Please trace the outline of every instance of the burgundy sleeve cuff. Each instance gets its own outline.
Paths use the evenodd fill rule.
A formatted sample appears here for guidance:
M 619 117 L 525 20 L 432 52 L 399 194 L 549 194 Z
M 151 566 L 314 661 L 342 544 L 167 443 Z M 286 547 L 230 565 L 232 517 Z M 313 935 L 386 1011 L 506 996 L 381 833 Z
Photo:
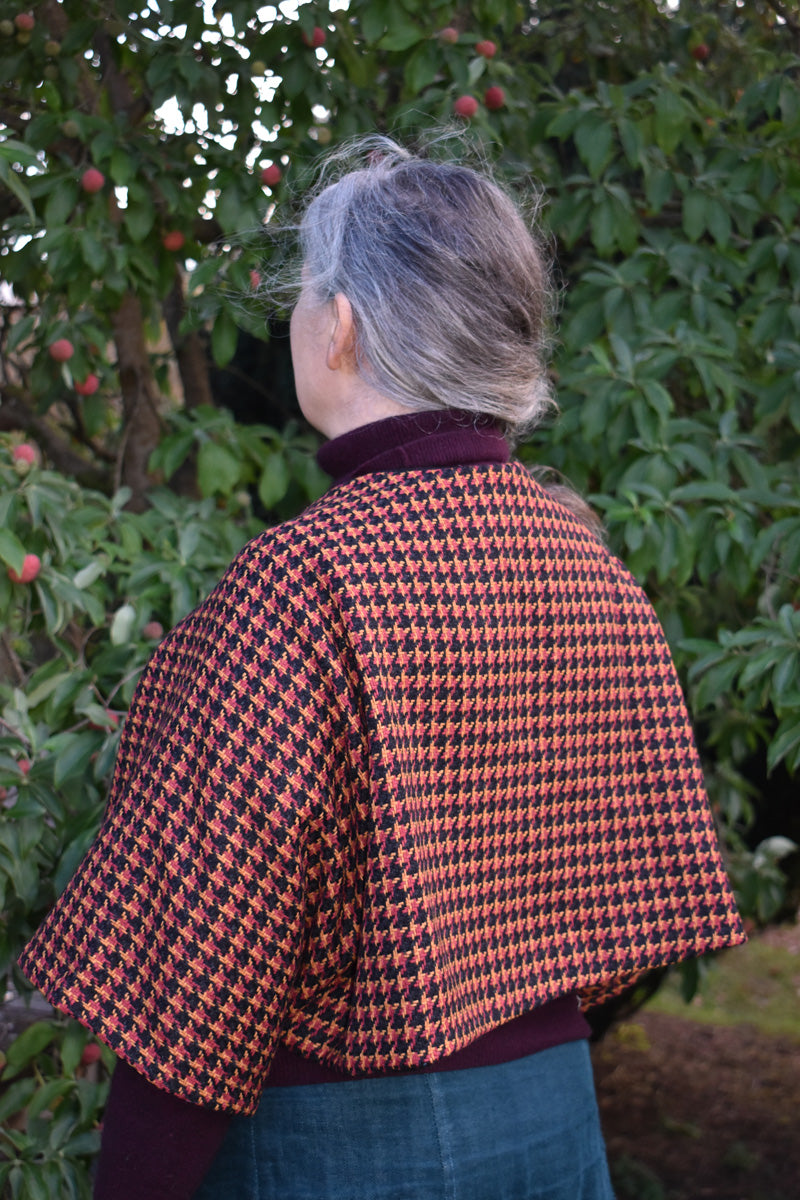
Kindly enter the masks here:
M 120 1059 L 114 1071 L 103 1127 L 102 1143 L 93 1200 L 191 1200 L 221 1146 L 232 1115 L 199 1107 L 160 1090 Z

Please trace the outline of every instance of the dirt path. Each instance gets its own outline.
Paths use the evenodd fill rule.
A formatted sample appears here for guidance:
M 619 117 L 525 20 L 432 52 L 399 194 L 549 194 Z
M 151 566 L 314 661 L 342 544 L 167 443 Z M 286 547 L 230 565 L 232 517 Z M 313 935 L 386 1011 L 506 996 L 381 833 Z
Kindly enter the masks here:
M 763 1034 L 749 1026 L 721 1027 L 645 1011 L 618 1028 L 593 1051 L 600 1109 L 619 1200 L 800 1200 L 800 1041 Z

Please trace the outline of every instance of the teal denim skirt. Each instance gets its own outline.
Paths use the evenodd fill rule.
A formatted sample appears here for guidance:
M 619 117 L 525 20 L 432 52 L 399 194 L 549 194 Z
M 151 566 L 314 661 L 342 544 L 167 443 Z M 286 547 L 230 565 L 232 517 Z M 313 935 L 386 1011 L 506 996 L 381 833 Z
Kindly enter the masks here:
M 267 1089 L 253 1118 L 236 1118 L 195 1200 L 613 1200 L 587 1043 L 578 1040 L 503 1064 L 461 1070 Z

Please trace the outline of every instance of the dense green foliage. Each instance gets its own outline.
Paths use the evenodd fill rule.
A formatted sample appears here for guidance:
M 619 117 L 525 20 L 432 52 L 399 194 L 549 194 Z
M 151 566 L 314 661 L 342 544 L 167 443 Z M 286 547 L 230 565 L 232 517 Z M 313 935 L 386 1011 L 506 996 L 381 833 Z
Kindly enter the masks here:
M 487 0 L 457 8 L 432 0 L 355 0 L 347 7 L 305 4 L 294 18 L 236 0 L 213 9 L 180 0 L 153 2 L 133 19 L 127 5 L 51 1 L 35 6 L 31 31 L 13 24 L 25 7 L 11 2 L 0 38 L 0 273 L 9 286 L 0 295 L 0 559 L 19 574 L 27 553 L 41 560 L 35 580 L 17 584 L 0 571 L 0 974 L 12 972 L 15 955 L 76 866 L 99 820 L 123 713 L 153 641 L 199 600 L 258 523 L 294 513 L 325 485 L 313 460 L 314 435 L 281 417 L 293 407 L 284 343 L 269 344 L 260 423 L 245 427 L 214 404 L 221 370 L 237 371 L 239 329 L 266 336 L 256 279 L 266 250 L 257 230 L 273 209 L 301 191 L 320 153 L 356 133 L 380 129 L 410 140 L 451 117 L 457 97 L 474 94 L 479 104 L 463 135 L 523 197 L 533 176 L 544 190 L 543 220 L 565 285 L 554 355 L 561 419 L 519 450 L 524 459 L 558 469 L 603 512 L 612 545 L 648 589 L 667 630 L 694 711 L 713 801 L 743 909 L 753 921 L 772 920 L 786 900 L 783 859 L 800 827 L 791 799 L 800 766 L 800 57 L 800 27 L 787 8 L 761 0 L 682 3 L 662 11 L 650 0 L 605 5 Z M 42 1022 L 10 1048 L 0 1109 L 0 1182 L 11 1196 L 85 1195 L 104 1091 L 102 1064 L 80 1062 L 86 1037 L 74 1023 Z M 75 353 L 58 364 L 47 348 L 66 337 Z M 96 192 L 81 181 L 92 166 L 104 176 Z M 261 170 L 279 164 L 282 180 L 265 186 Z M 34 462 L 12 457 L 22 444 L 35 446 Z M 486 107 L 488 87 L 502 88 L 502 104 Z M 475 51 L 485 38 L 497 44 L 494 58 Z

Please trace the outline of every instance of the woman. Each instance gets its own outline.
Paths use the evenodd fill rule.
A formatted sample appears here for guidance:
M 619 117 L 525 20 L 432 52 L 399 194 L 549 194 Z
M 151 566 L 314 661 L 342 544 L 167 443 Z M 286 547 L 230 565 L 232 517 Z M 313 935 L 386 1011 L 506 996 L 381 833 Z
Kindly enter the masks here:
M 744 940 L 722 866 L 685 708 L 661 630 L 645 597 L 588 524 L 542 489 L 510 455 L 509 440 L 538 421 L 549 402 L 542 350 L 548 291 L 540 254 L 515 206 L 496 185 L 467 168 L 414 158 L 388 142 L 310 202 L 302 222 L 303 284 L 290 329 L 298 399 L 309 421 L 330 439 L 319 455 L 335 486 L 298 518 L 265 532 L 241 552 L 211 596 L 163 641 L 142 678 L 127 719 L 105 823 L 93 848 L 21 962 L 53 1004 L 81 1020 L 118 1053 L 96 1196 L 190 1197 L 223 1198 L 346 1200 L 600 1200 L 611 1196 L 581 1011 L 649 969 Z

